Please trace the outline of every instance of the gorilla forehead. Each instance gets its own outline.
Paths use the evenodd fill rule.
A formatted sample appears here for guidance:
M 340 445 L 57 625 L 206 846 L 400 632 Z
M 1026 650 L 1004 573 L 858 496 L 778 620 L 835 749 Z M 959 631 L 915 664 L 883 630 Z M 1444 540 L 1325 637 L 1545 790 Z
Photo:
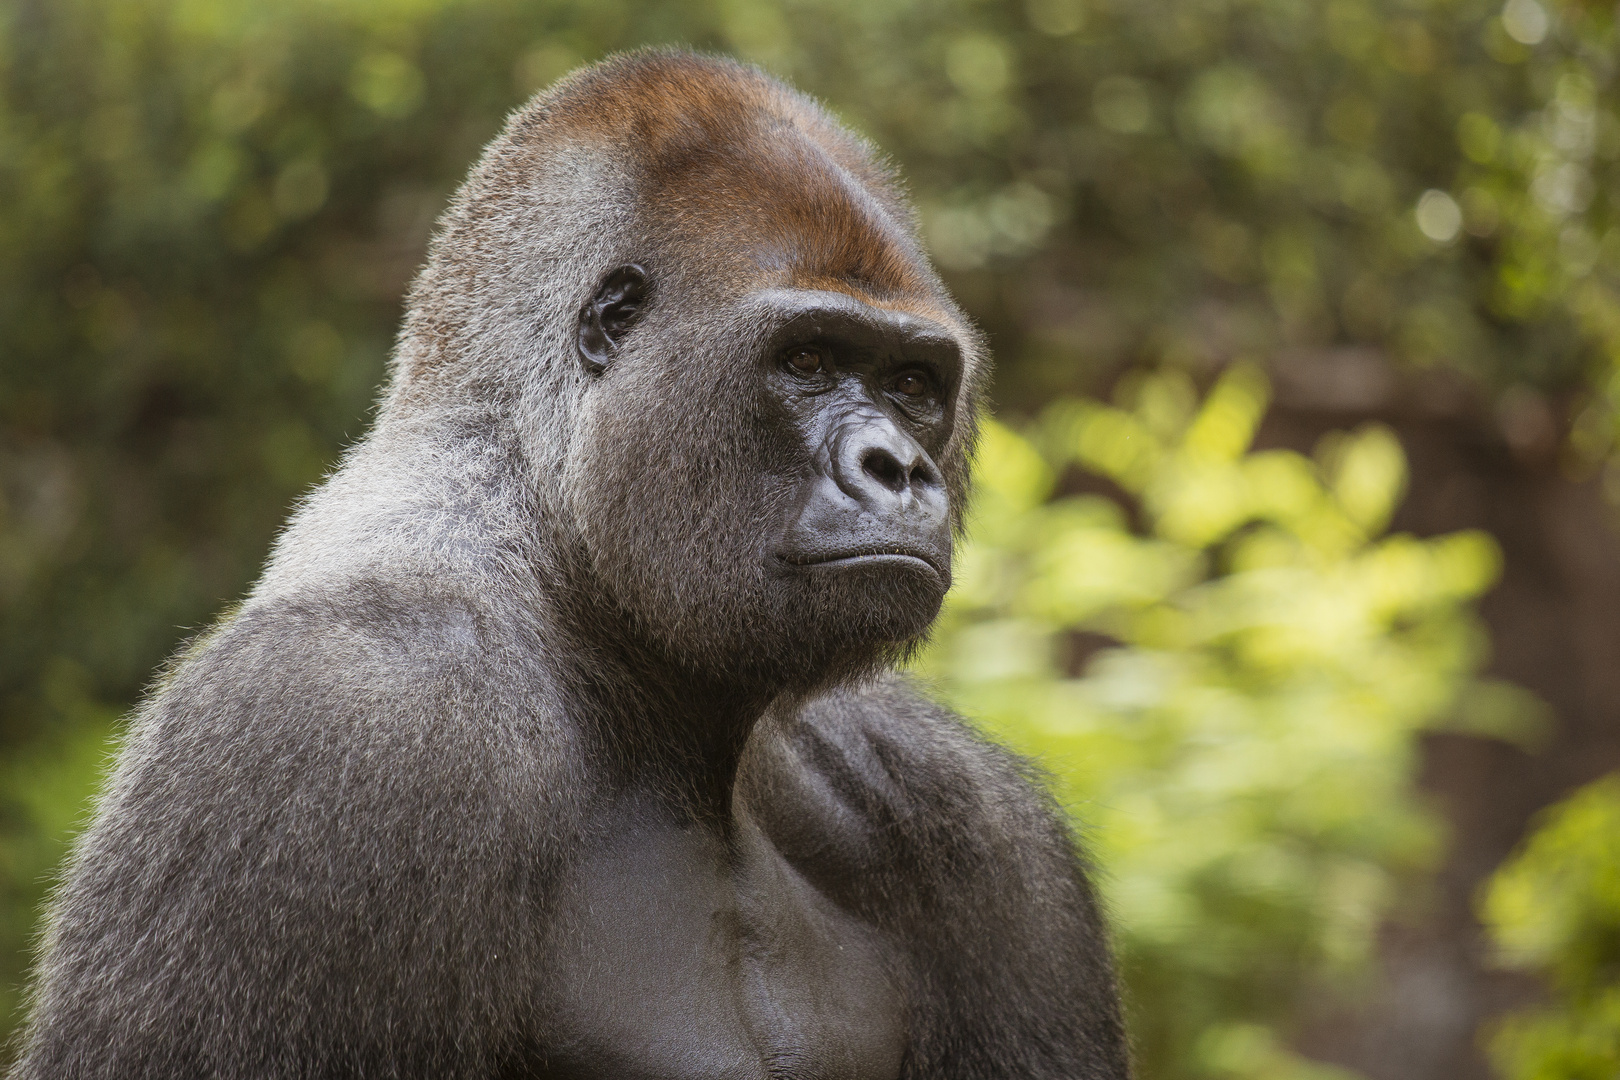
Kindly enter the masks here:
M 529 136 L 539 142 L 579 138 L 605 146 L 629 167 L 648 244 L 677 253 L 687 265 L 702 265 L 709 286 L 734 293 L 784 286 L 847 293 L 875 306 L 908 312 L 966 333 L 963 321 L 916 242 L 913 215 L 891 170 L 867 144 L 838 125 L 816 103 L 753 69 L 725 60 L 681 52 L 647 51 L 616 58 L 578 73 L 538 100 Z

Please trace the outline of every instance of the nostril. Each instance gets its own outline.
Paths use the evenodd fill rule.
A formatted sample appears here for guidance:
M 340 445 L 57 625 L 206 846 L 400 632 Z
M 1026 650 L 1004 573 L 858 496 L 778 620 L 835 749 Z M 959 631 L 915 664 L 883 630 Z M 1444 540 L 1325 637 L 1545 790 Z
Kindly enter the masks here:
M 904 490 L 908 483 L 908 472 L 891 453 L 881 448 L 875 447 L 868 450 L 861 459 L 862 470 L 889 490 L 898 493 Z
M 923 487 L 938 484 L 938 479 L 932 470 L 924 463 L 920 462 L 910 470 L 908 481 L 914 487 Z

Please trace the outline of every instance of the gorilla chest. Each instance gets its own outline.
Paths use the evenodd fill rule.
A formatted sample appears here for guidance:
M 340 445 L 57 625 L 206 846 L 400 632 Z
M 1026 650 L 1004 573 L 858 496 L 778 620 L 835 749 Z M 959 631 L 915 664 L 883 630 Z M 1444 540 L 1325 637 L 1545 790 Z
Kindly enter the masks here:
M 618 832 L 587 855 L 564 890 L 554 929 L 555 976 L 545 1035 L 548 1080 L 766 1080 L 895 1080 L 905 1044 L 899 995 L 887 972 L 887 950 L 874 931 L 832 904 L 804 882 L 756 831 L 745 830 L 739 855 L 726 858 L 717 842 L 691 829 L 640 826 Z

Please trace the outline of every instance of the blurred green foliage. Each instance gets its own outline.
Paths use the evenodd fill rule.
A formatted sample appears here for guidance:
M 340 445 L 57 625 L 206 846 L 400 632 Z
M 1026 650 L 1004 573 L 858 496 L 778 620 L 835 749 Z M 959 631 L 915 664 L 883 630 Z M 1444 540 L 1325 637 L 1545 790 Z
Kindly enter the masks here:
M 1507 1080 L 1612 1080 L 1620 1066 L 1620 775 L 1613 775 L 1589 785 L 1542 815 L 1541 824 L 1520 853 L 1498 872 L 1484 898 L 1484 912 L 1506 964 L 1550 974 L 1555 998 L 1549 1006 L 1524 1012 L 1501 1023 L 1492 1037 L 1490 1049 Z
M 442 201 L 510 108 L 578 62 L 644 43 L 679 42 L 750 58 L 818 95 L 897 158 L 914 187 L 929 242 L 959 295 L 994 338 L 1004 414 L 1038 419 L 990 430 L 979 538 L 930 667 L 961 704 L 1058 767 L 1113 882 L 1148 1076 L 1304 1073 L 1284 1047 L 1293 996 L 1353 964 L 1398 884 L 1432 858 L 1438 838 L 1404 795 L 1411 730 L 1453 722 L 1519 735 L 1535 709 L 1511 689 L 1471 679 L 1482 649 L 1465 609 L 1491 576 L 1490 544 L 1472 535 L 1422 542 L 1379 535 L 1401 484 L 1399 448 L 1377 427 L 1329 441 L 1314 458 L 1243 452 L 1264 398 L 1262 375 L 1240 367 L 1199 404 L 1194 389 L 1232 361 L 1368 351 L 1398 365 L 1450 367 L 1533 421 L 1551 400 L 1571 418 L 1565 464 L 1589 470 L 1611 455 L 1620 389 L 1620 119 L 1613 6 L 1573 0 L 561 0 L 10 0 L 0 5 L 0 751 L 0 988 L 14 986 L 41 887 L 83 805 L 114 723 L 164 656 L 248 584 L 286 507 L 363 427 L 408 281 Z M 1117 408 L 1054 397 L 1097 393 L 1127 370 Z
M 1229 369 L 1200 404 L 1186 375 L 1173 372 L 1125 382 L 1117 406 L 1070 400 L 1054 404 L 1020 433 L 992 423 L 981 453 L 972 534 L 936 644 L 918 668 L 968 713 L 1054 769 L 1062 796 L 1086 825 L 1118 931 L 1143 1075 L 1318 1077 L 1322 1071 L 1283 1050 L 1300 1003 L 1357 973 L 1401 883 L 1431 864 L 1441 838 L 1408 794 L 1414 731 L 1439 724 L 1488 725 L 1494 734 L 1529 735 L 1513 690 L 1473 679 L 1483 642 L 1464 605 L 1495 580 L 1498 552 L 1488 536 L 1465 532 L 1428 540 L 1381 535 L 1405 481 L 1405 460 L 1393 435 L 1378 425 L 1325 440 L 1313 459 L 1287 450 L 1247 452 L 1268 393 L 1263 374 L 1245 364 Z M 1064 489 L 1079 471 L 1117 484 L 1116 498 Z

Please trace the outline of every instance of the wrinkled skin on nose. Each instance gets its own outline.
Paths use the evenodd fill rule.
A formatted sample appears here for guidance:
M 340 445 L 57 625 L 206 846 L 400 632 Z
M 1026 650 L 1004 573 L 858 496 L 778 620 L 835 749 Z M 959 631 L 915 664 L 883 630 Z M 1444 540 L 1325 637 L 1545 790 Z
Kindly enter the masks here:
M 829 425 L 815 457 L 815 476 L 788 531 L 783 557 L 793 564 L 823 566 L 889 563 L 897 568 L 936 574 L 942 592 L 950 583 L 951 540 L 948 497 L 940 470 L 924 449 L 877 406 L 864 402 L 847 406 Z

